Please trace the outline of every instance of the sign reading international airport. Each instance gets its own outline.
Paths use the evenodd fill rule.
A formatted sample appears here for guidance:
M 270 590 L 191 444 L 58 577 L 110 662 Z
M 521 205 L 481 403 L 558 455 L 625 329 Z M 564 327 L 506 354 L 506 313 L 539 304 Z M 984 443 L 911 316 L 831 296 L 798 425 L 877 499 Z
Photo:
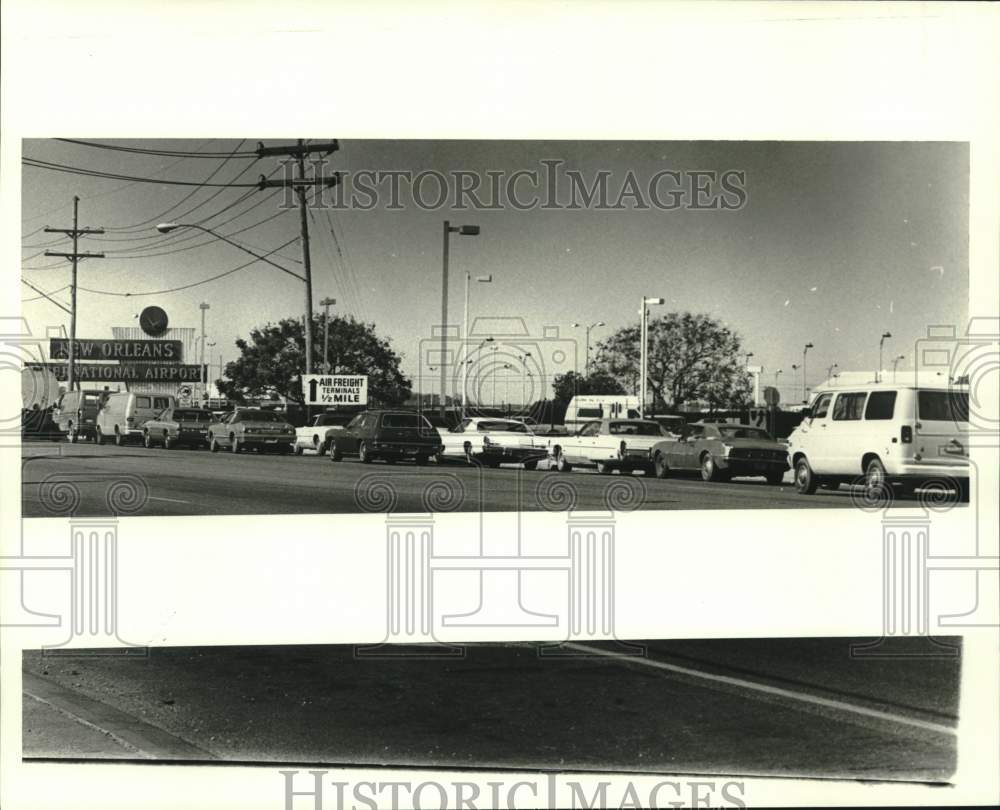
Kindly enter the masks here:
M 159 362 L 180 363 L 183 358 L 183 343 L 179 340 L 97 340 L 77 339 L 75 343 L 74 360 L 117 361 Z M 70 340 L 62 338 L 51 338 L 49 348 L 49 357 L 54 360 L 68 359 Z
M 80 382 L 171 383 L 190 382 L 199 382 L 206 367 L 197 365 L 141 363 L 124 363 L 122 364 L 74 364 L 74 378 Z M 41 367 L 53 372 L 59 381 L 67 381 L 67 363 L 48 363 Z
M 302 389 L 306 405 L 366 405 L 368 401 L 368 375 L 302 375 Z

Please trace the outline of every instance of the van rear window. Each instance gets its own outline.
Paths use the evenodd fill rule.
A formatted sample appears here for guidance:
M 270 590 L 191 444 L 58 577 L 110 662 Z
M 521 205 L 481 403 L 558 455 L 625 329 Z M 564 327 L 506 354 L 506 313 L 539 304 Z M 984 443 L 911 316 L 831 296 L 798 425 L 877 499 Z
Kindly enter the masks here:
M 936 390 L 921 390 L 917 392 L 918 419 L 929 421 L 943 421 L 968 422 L 969 410 L 969 398 L 967 392 Z
M 865 411 L 865 420 L 892 420 L 894 413 L 894 409 L 897 393 L 896 391 L 874 391 L 869 396 Z
M 603 411 L 600 407 L 596 408 L 586 408 L 582 407 L 577 409 L 577 418 L 601 418 L 603 415 Z

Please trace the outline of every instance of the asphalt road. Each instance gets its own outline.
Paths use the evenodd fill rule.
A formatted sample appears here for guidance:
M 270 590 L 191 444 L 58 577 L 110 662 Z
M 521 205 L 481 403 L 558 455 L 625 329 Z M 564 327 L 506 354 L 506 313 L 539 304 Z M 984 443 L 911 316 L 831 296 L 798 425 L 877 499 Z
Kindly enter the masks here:
M 606 643 L 571 645 L 560 655 L 539 656 L 536 645 L 473 645 L 459 658 L 427 658 L 428 648 L 393 648 L 422 656 L 397 658 L 362 657 L 350 646 L 153 648 L 145 658 L 45 656 L 38 652 L 24 653 L 24 755 L 28 758 L 153 758 L 338 765 L 363 764 L 457 768 L 500 767 L 523 769 L 602 770 L 741 775 L 806 775 L 886 780 L 946 781 L 955 768 L 960 660 L 905 657 L 853 658 L 849 638 L 645 642 L 645 656 L 613 656 L 618 647 Z
M 789 472 L 782 486 L 769 486 L 761 479 L 749 478 L 723 483 L 705 483 L 696 476 L 660 480 L 640 474 L 603 476 L 591 471 L 524 471 L 515 465 L 492 469 L 462 465 L 362 464 L 355 459 L 332 464 L 327 457 L 216 453 L 200 450 L 104 446 L 32 441 L 22 447 L 22 501 L 24 517 L 66 516 L 248 514 L 317 514 L 397 511 L 401 512 L 486 511 L 592 509 L 718 509 L 850 507 L 854 504 L 847 488 L 804 496 L 795 493 Z

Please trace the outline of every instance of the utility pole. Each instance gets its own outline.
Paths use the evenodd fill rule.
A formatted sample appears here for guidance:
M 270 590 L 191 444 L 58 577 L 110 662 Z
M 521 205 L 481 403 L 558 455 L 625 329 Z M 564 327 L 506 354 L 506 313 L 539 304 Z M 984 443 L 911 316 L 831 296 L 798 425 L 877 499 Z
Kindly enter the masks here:
M 79 228 L 78 221 L 78 209 L 79 197 L 74 195 L 73 200 L 74 207 L 73 224 L 72 229 L 44 228 L 45 233 L 62 233 L 72 237 L 73 248 L 71 253 L 52 251 L 46 251 L 44 255 L 66 258 L 70 260 L 72 266 L 70 320 L 70 330 L 67 369 L 67 390 L 73 390 L 75 379 L 75 370 L 77 303 L 78 262 L 81 258 L 104 258 L 104 253 L 79 253 L 78 248 L 78 240 L 81 235 L 104 234 L 105 230 L 101 228 Z
M 336 304 L 336 299 L 327 296 L 318 303 L 324 307 L 324 338 L 323 361 L 323 369 L 326 374 L 330 374 L 330 365 L 328 355 L 329 345 L 329 308 Z
M 271 187 L 293 188 L 296 192 L 300 214 L 300 236 L 305 286 L 305 310 L 304 327 L 305 351 L 305 374 L 313 373 L 313 349 L 311 264 L 306 193 L 307 186 L 322 186 L 331 187 L 337 185 L 341 179 L 339 173 L 326 177 L 307 179 L 305 173 L 305 158 L 308 154 L 321 152 L 327 155 L 339 149 L 339 142 L 335 140 L 322 143 L 306 144 L 304 139 L 298 139 L 295 146 L 265 147 L 259 142 L 255 153 L 260 157 L 280 155 L 294 157 L 297 168 L 297 175 L 294 179 L 269 180 L 262 175 L 257 183 L 260 189 Z
M 206 341 L 207 338 L 205 320 L 206 320 L 206 312 L 211 306 L 206 302 L 202 302 L 199 306 L 201 313 L 201 328 L 199 369 L 199 374 L 202 384 L 202 392 L 203 398 L 207 396 L 208 386 L 208 373 L 205 365 Z

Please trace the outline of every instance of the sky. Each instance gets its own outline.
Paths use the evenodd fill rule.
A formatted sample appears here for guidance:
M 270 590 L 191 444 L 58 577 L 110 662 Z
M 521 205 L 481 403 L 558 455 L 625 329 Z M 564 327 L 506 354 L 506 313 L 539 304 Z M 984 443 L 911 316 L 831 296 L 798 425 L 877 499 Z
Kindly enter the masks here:
M 783 399 L 799 399 L 802 347 L 809 341 L 808 382 L 815 385 L 835 362 L 841 371 L 875 369 L 881 333 L 890 331 L 885 360 L 904 354 L 899 369 L 912 368 L 913 345 L 934 324 L 965 325 L 968 309 L 968 146 L 961 143 L 448 141 L 369 141 L 344 141 L 330 158 L 329 171 L 395 170 L 486 173 L 544 169 L 541 160 L 560 160 L 592 182 L 597 172 L 607 170 L 613 197 L 631 170 L 644 189 L 656 171 L 744 171 L 745 204 L 737 210 L 512 210 L 422 210 L 404 193 L 402 210 L 388 210 L 388 193 L 371 209 L 312 210 L 310 217 L 314 301 L 336 297 L 335 312 L 372 322 L 402 356 L 405 373 L 417 377 L 421 344 L 440 321 L 442 220 L 481 226 L 479 237 L 451 237 L 450 321 L 460 323 L 465 273 L 493 275 L 492 283 L 473 286 L 472 317 L 520 317 L 534 336 L 557 327 L 562 338 L 576 339 L 582 365 L 584 332 L 570 324 L 607 322 L 592 331 L 592 343 L 637 319 L 642 296 L 663 297 L 667 304 L 652 311 L 708 312 L 737 332 L 769 385 L 777 368 Z M 210 361 L 235 359 L 234 340 L 260 325 L 304 312 L 303 284 L 263 262 L 185 291 L 157 292 L 203 281 L 251 260 L 237 248 L 190 229 L 163 238 L 153 227 L 162 219 L 201 222 L 262 253 L 298 237 L 299 214 L 280 208 L 280 193 L 239 188 L 200 188 L 78 176 L 24 165 L 22 179 L 22 277 L 68 301 L 69 263 L 39 255 L 44 250 L 70 250 L 68 241 L 38 229 L 71 226 L 73 194 L 80 196 L 80 225 L 107 228 L 105 236 L 82 238 L 80 250 L 106 251 L 108 258 L 81 263 L 79 287 L 132 296 L 79 292 L 77 336 L 84 338 L 110 337 L 112 325 L 134 325 L 141 307 L 155 303 L 168 311 L 172 326 L 200 326 L 199 302 L 206 301 Z M 24 157 L 123 175 L 177 180 L 248 183 L 276 168 L 279 159 L 162 157 L 93 148 L 54 140 L 25 140 Z M 252 150 L 258 139 L 94 140 L 116 146 L 215 153 Z M 23 312 L 35 335 L 69 317 L 24 285 Z M 299 244 L 296 240 L 270 257 L 295 272 L 302 272 Z M 250 192 L 247 200 L 206 219 Z M 428 182 L 425 196 L 434 198 L 437 185 Z

